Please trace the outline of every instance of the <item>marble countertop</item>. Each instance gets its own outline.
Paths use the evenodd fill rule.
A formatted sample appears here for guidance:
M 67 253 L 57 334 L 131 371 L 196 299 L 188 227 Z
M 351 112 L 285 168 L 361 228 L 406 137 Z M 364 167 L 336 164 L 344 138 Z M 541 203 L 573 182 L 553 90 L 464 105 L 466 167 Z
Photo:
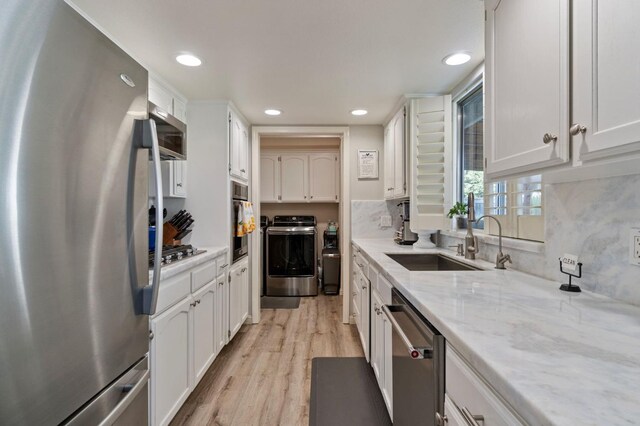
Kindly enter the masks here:
M 161 268 L 160 279 L 163 280 L 174 276 L 186 270 L 190 269 L 217 257 L 228 252 L 228 247 L 225 246 L 221 247 L 199 247 L 200 250 L 206 250 L 206 252 L 189 258 L 172 263 Z M 151 285 L 152 276 L 152 272 L 150 269 L 149 274 L 149 282 Z
M 511 270 L 495 270 L 492 263 L 481 261 L 465 261 L 487 269 L 483 271 L 454 271 L 410 272 L 384 253 L 441 252 L 456 258 L 455 252 L 442 249 L 421 250 L 396 245 L 389 239 L 354 239 L 353 243 L 358 246 L 368 259 L 378 265 L 382 272 L 521 416 L 526 422 L 536 425 L 636 425 L 640 418 L 640 308 L 589 292 L 569 293 L 559 291 L 559 283 Z

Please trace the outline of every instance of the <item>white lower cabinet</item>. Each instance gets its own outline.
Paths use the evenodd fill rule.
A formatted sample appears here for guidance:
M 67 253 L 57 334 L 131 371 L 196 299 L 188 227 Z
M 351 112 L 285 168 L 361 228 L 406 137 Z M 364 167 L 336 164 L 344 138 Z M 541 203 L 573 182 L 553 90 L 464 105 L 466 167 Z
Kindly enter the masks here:
M 215 319 L 215 303 L 217 292 L 217 283 L 213 280 L 192 296 L 194 305 L 193 314 L 193 363 L 194 378 L 193 387 L 197 385 L 204 375 L 216 356 Z
M 388 319 L 382 308 L 384 303 L 381 296 L 375 288 L 371 291 L 371 365 L 375 375 L 386 406 L 391 418 L 393 418 L 392 409 L 392 345 L 391 324 Z
M 446 397 L 450 404 L 445 404 L 445 414 L 448 420 L 448 426 L 457 425 L 467 425 L 474 424 L 469 420 L 473 418 L 480 424 L 495 426 L 513 426 L 525 424 L 514 411 L 473 369 L 455 350 L 451 345 L 447 344 L 446 351 L 445 373 L 446 383 Z M 479 422 L 481 417 L 484 422 Z
M 168 424 L 191 392 L 191 369 L 192 349 L 190 344 L 192 307 L 192 298 L 189 296 L 166 311 L 151 320 L 151 331 L 153 335 L 150 347 L 151 378 L 150 382 L 151 388 L 150 396 L 151 400 L 151 425 L 164 425 Z
M 248 317 L 249 279 L 248 258 L 232 266 L 230 270 L 229 295 L 229 328 L 230 334 L 229 339 L 232 339 L 240 329 L 242 325 Z
M 214 319 L 215 339 L 215 353 L 218 354 L 228 341 L 228 312 L 227 314 L 228 306 L 228 288 L 226 275 L 220 275 L 216 280 L 217 289 L 215 295 Z

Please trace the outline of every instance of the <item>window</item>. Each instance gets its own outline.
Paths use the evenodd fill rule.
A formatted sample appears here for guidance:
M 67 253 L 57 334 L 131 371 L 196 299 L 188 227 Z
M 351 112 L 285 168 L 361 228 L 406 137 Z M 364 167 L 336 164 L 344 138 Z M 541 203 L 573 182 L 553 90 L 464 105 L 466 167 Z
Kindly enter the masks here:
M 544 241 L 543 196 L 541 175 L 531 176 L 495 182 L 486 185 L 485 196 L 485 213 L 498 217 L 502 225 L 503 236 L 538 241 Z M 494 221 L 489 221 L 486 228 L 490 234 L 498 234 L 498 228 Z
M 473 192 L 475 196 L 475 212 L 484 212 L 483 132 L 483 95 L 482 88 L 480 84 L 467 95 L 457 102 L 458 118 L 459 154 L 459 176 L 458 199 L 466 202 L 469 193 Z M 474 228 L 483 229 L 485 224 L 481 221 L 474 224 Z
M 484 109 L 482 84 L 477 80 L 469 85 L 454 104 L 457 121 L 457 154 L 458 170 L 456 194 L 457 199 L 466 203 L 468 193 L 473 192 L 475 196 L 475 206 L 476 216 L 483 214 L 496 216 L 502 225 L 503 236 L 538 241 L 544 241 L 543 196 L 541 175 L 537 175 L 488 183 L 484 179 L 484 148 L 483 144 L 484 128 Z M 481 229 L 492 235 L 498 235 L 498 227 L 494 220 L 483 220 L 474 224 L 474 228 Z

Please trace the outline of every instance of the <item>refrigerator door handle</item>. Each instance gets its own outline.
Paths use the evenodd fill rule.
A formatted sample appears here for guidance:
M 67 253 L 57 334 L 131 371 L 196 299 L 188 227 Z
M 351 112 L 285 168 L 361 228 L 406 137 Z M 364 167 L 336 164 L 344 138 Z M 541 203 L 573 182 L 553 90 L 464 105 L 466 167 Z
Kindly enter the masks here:
M 98 426 L 109 426 L 113 425 L 135 399 L 139 393 L 143 390 L 147 383 L 150 375 L 148 369 L 142 376 L 137 383 L 128 389 L 128 390 L 123 387 L 123 392 L 126 392 L 126 395 L 109 414 L 109 415 L 100 422 Z
M 145 119 L 137 122 L 140 127 L 139 135 L 141 139 L 141 147 L 151 150 L 155 180 L 156 200 L 155 199 L 156 209 L 156 224 L 154 264 L 151 283 L 143 288 L 142 298 L 143 306 L 142 312 L 147 315 L 151 315 L 155 314 L 157 302 L 160 279 L 161 257 L 161 250 L 163 238 L 163 193 L 160 163 L 159 145 L 157 135 L 156 124 L 153 119 Z

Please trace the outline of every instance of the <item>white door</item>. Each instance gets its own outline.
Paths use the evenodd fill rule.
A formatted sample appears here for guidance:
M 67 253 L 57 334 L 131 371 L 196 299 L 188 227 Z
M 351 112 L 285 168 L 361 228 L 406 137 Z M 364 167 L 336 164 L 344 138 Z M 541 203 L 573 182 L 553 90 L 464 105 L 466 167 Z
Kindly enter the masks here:
M 248 128 L 244 124 L 240 123 L 241 129 L 240 137 L 239 162 L 239 167 L 240 175 L 243 180 L 248 180 L 249 160 L 249 135 Z
M 200 381 L 215 358 L 216 353 L 215 318 L 216 308 L 215 304 L 217 293 L 217 281 L 212 281 L 193 295 L 195 306 L 193 312 L 193 335 L 194 379 L 193 386 L 195 387 Z
M 246 305 L 248 309 L 248 291 L 245 289 L 248 283 L 248 258 L 234 265 L 230 272 L 231 280 L 229 284 L 229 325 L 230 335 L 229 339 L 232 339 L 242 326 L 249 309 L 244 310 Z
M 381 390 L 382 391 L 384 387 L 384 325 L 382 319 L 381 302 L 378 294 L 375 290 L 371 292 L 371 365 Z
M 186 123 L 186 103 L 180 99 L 179 99 L 175 97 L 173 99 L 173 115 L 181 121 Z
M 337 153 L 317 153 L 309 155 L 309 161 L 310 173 L 309 184 L 310 188 L 309 195 L 311 202 L 338 202 L 338 175 L 336 171 L 338 167 L 338 157 Z
M 230 174 L 236 178 L 243 179 L 241 168 L 241 154 L 242 132 L 242 125 L 238 118 L 234 114 L 230 113 L 229 116 L 230 132 L 229 136 L 230 142 Z
M 394 117 L 392 123 L 394 158 L 394 170 L 393 193 L 394 197 L 405 195 L 406 189 L 406 184 L 405 145 L 405 110 L 403 107 Z
M 395 164 L 394 155 L 395 153 L 393 141 L 393 129 L 392 122 L 384 128 L 384 190 L 385 198 L 392 198 L 394 193 L 395 171 Z
M 188 396 L 192 388 L 191 379 L 191 363 L 192 356 L 190 344 L 192 305 L 193 301 L 190 295 L 173 307 L 151 320 L 151 330 L 154 336 L 151 342 L 150 352 L 151 372 L 151 425 L 164 425 L 168 424 Z
M 369 352 L 370 344 L 370 326 L 369 328 L 370 320 L 370 312 L 369 314 L 370 307 L 369 282 L 365 275 L 360 271 L 360 285 L 361 283 L 360 292 L 360 322 L 361 326 L 360 331 L 363 348 L 367 362 L 371 361 Z
M 593 0 L 584 0 L 573 3 L 573 96 L 572 101 L 573 123 L 586 127 L 585 133 L 574 135 L 575 150 L 580 160 L 585 161 L 613 154 L 621 154 L 640 149 L 640 3 L 636 0 L 601 1 Z
M 245 265 L 241 270 L 242 284 L 241 288 L 242 290 L 240 302 L 241 302 L 241 306 L 240 325 L 244 324 L 245 320 L 248 318 L 249 306 L 249 285 L 250 281 L 249 279 L 250 273 L 249 275 L 248 261 Z
M 150 78 L 148 88 L 148 99 L 157 106 L 164 111 L 174 115 L 173 101 L 173 97 L 170 91 L 156 81 Z
M 281 156 L 281 176 L 280 180 L 281 184 L 281 194 L 282 202 L 308 202 L 308 155 L 304 154 L 287 154 Z
M 485 0 L 487 18 L 485 29 L 485 143 L 486 173 L 492 178 L 524 172 L 564 163 L 569 160 L 569 4 L 569 0 L 527 0 L 511 1 Z
M 225 345 L 228 332 L 227 333 L 228 328 L 225 328 L 226 324 L 225 315 L 227 311 L 226 305 L 225 292 L 226 288 L 228 288 L 225 274 L 216 278 L 216 285 L 214 313 L 215 345 L 214 351 L 216 356 L 218 355 Z
M 172 165 L 173 189 L 173 195 L 176 197 L 186 197 L 187 193 L 186 189 L 187 185 L 187 161 L 171 161 Z
M 261 202 L 278 202 L 280 195 L 280 162 L 278 154 L 261 154 L 260 171 L 260 190 Z

